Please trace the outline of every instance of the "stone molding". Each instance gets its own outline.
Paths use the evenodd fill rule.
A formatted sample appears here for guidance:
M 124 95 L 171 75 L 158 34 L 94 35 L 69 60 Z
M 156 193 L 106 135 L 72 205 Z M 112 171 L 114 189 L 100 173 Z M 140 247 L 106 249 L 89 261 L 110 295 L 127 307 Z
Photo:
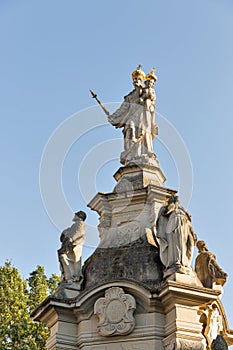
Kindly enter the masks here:
M 205 350 L 205 347 L 203 343 L 191 340 L 181 339 L 176 339 L 178 340 L 171 341 L 171 343 L 169 345 L 165 346 L 165 350 L 201 350 Z

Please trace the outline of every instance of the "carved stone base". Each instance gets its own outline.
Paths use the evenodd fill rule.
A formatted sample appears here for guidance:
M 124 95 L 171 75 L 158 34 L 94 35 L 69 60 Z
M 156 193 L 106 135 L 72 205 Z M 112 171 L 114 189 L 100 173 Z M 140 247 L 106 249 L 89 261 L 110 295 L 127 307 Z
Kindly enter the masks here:
M 137 164 L 136 162 L 121 168 L 114 174 L 114 177 L 118 183 L 117 184 L 114 189 L 114 192 L 119 192 L 130 191 L 142 188 L 144 188 L 150 184 L 156 185 L 158 186 L 162 186 L 166 179 L 163 173 L 159 167 L 157 161 L 152 164 L 143 164 L 141 163 Z
M 113 281 L 125 279 L 126 280 L 131 280 L 142 284 L 153 290 L 162 284 L 162 265 L 160 261 L 158 249 L 150 244 L 149 244 L 145 235 L 143 237 L 129 244 L 127 244 L 121 247 L 105 248 L 97 248 L 91 257 L 88 258 L 84 265 L 84 290 L 89 289 L 101 284 Z
M 143 154 L 139 156 L 133 156 L 131 152 L 130 151 L 125 151 L 121 152 L 120 159 L 121 164 L 125 166 L 129 166 L 133 164 L 144 165 L 149 165 L 158 166 L 158 162 L 159 163 L 155 153 L 151 152 L 146 153 L 148 154 Z
M 200 319 L 200 308 L 212 300 L 218 300 L 218 296 L 219 292 L 211 290 L 207 290 L 203 287 L 192 284 L 191 276 L 176 273 L 172 276 L 174 280 L 168 280 L 165 285 L 161 289 L 160 296 L 166 316 L 165 336 L 163 342 L 165 350 L 188 350 L 192 349 L 197 350 L 206 350 L 206 346 L 207 342 L 203 333 L 203 325 Z M 190 281 L 185 279 L 190 277 Z
M 166 278 L 175 273 L 184 274 L 192 276 L 197 276 L 191 267 L 187 267 L 179 265 L 175 265 L 173 266 L 172 266 L 167 269 L 165 269 L 164 273 L 164 277 Z
M 81 283 L 79 282 L 69 282 L 61 281 L 55 293 L 55 296 L 60 299 L 73 299 L 77 297 L 80 293 L 81 287 Z
M 80 292 L 74 289 L 68 288 L 66 288 L 63 290 L 63 294 L 66 299 L 72 299 L 77 297 L 80 293 Z
M 100 222 L 98 227 L 101 240 L 99 245 L 95 251 L 86 261 L 83 268 L 84 282 L 80 291 L 80 284 L 61 284 L 55 296 L 46 299 L 33 313 L 34 319 L 47 323 L 51 331 L 47 344 L 48 350 L 180 350 L 207 350 L 207 341 L 210 325 L 215 324 L 211 318 L 216 310 L 212 307 L 212 313 L 207 310 L 207 306 L 216 303 L 219 313 L 223 321 L 223 333 L 228 344 L 233 345 L 233 332 L 228 328 L 221 302 L 219 298 L 220 292 L 209 288 L 204 288 L 192 269 L 177 267 L 167 270 L 163 277 L 163 267 L 159 254 L 159 247 L 153 244 L 154 232 L 159 211 L 165 200 L 174 195 L 176 191 L 163 187 L 164 177 L 157 164 L 131 164 L 119 169 L 115 176 L 117 184 L 112 193 L 99 193 L 91 200 L 89 207 L 98 213 Z
M 151 291 L 135 282 L 123 280 L 115 282 L 107 282 L 88 290 L 83 290 L 75 300 L 63 300 L 52 297 L 46 299 L 34 312 L 33 316 L 35 320 L 39 320 L 47 324 L 51 328 L 51 333 L 47 343 L 47 350 L 76 349 L 86 350 L 208 350 L 205 334 L 208 326 L 203 317 L 207 305 L 217 305 L 219 312 L 222 316 L 223 324 L 222 333 L 229 346 L 233 344 L 233 335 L 227 326 L 221 302 L 218 298 L 218 291 L 201 287 L 193 286 L 176 281 L 167 281 L 157 293 Z M 216 346 L 213 350 L 220 350 Z
M 201 282 L 200 281 L 197 277 L 194 271 L 192 271 L 193 273 L 188 274 L 182 273 L 178 273 L 176 272 L 172 274 L 167 277 L 167 280 L 171 281 L 175 281 L 181 283 L 196 286 L 203 287 Z
M 221 292 L 222 293 L 218 296 L 221 298 L 223 294 L 223 289 L 222 285 L 218 284 L 217 285 L 214 281 L 212 288 L 213 289 Z
M 204 350 L 206 349 L 205 344 L 203 341 L 198 341 L 183 339 L 174 339 L 176 340 L 171 340 L 168 344 L 164 346 L 165 350 Z
M 114 174 L 117 184 L 112 193 L 98 193 L 90 202 L 88 206 L 99 214 L 99 223 L 98 228 L 100 235 L 100 242 L 95 252 L 88 260 L 85 264 L 84 270 L 85 278 L 85 288 L 89 288 L 95 284 L 120 278 L 135 280 L 142 283 L 146 282 L 149 288 L 153 288 L 161 282 L 161 273 L 162 265 L 158 258 L 158 249 L 145 242 L 146 232 L 155 227 L 158 214 L 161 207 L 166 199 L 176 194 L 177 191 L 163 187 L 162 185 L 165 180 L 165 178 L 155 159 L 155 165 L 146 164 L 142 163 L 138 164 L 131 164 L 121 168 Z M 108 270 L 108 274 L 104 273 Z

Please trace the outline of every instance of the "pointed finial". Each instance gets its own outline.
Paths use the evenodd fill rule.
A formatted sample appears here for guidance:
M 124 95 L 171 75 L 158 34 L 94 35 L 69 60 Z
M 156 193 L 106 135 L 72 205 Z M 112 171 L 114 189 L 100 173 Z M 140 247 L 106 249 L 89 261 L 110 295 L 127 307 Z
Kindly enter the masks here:
M 97 97 L 97 93 L 96 95 L 90 88 L 89 90 L 93 98 L 96 98 Z

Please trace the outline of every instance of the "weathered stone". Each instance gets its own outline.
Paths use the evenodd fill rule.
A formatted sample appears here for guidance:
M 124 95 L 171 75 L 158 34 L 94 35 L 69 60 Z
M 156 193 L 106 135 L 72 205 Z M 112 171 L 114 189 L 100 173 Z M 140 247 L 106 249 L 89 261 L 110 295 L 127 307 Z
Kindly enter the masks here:
M 131 191 L 107 193 L 98 193 L 88 205 L 94 211 L 98 212 L 100 222 L 98 226 L 101 240 L 97 248 L 108 248 L 117 247 L 131 243 L 136 240 L 145 235 L 146 230 L 155 227 L 156 222 L 159 210 L 165 200 L 177 192 L 173 190 L 151 184 L 144 186 L 141 182 L 141 187 Z
M 174 281 L 184 284 L 188 284 L 190 285 L 202 287 L 202 283 L 200 281 L 197 277 L 194 271 L 190 269 L 188 269 L 182 273 L 178 273 L 176 272 L 172 274 L 167 277 L 167 280 Z
M 165 347 L 165 350 L 205 350 L 205 346 L 203 343 L 196 341 L 182 339 L 178 339 L 173 341 Z
M 216 339 L 214 340 L 213 341 L 211 345 L 211 350 L 227 350 L 228 348 L 227 344 L 223 336 L 222 335 L 218 335 Z
M 159 258 L 158 248 L 151 245 L 147 242 L 146 235 L 130 244 L 124 246 L 112 248 L 97 248 L 93 254 L 85 262 L 83 270 L 85 283 L 84 286 L 84 290 L 86 290 L 111 281 L 122 280 L 127 280 L 143 284 L 150 289 L 153 290 L 157 289 L 161 284 L 163 278 L 162 273 L 163 268 Z
M 114 175 L 115 180 L 116 178 L 117 184 L 114 189 L 114 192 L 123 192 L 135 190 L 147 187 L 150 184 L 155 185 L 162 186 L 166 179 L 161 169 L 160 168 L 157 160 L 155 160 L 150 164 L 149 160 L 143 163 L 135 161 L 128 165 L 124 167 L 119 168 L 117 172 Z

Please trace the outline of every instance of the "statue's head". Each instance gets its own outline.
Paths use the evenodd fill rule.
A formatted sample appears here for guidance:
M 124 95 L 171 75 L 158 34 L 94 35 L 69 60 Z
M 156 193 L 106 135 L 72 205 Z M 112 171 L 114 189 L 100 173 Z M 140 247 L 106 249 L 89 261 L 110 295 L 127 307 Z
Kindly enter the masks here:
M 143 82 L 139 77 L 138 79 L 137 77 L 133 79 L 133 84 L 135 88 L 140 87 L 142 87 L 143 83 Z
M 77 213 L 76 211 L 73 221 L 76 221 L 78 217 L 79 218 L 83 220 L 84 221 L 85 221 L 87 216 L 86 217 L 86 213 L 82 211 L 78 211 Z
M 147 79 L 149 80 L 145 80 L 145 87 L 148 88 L 153 88 L 154 86 L 154 81 L 152 80 Z
M 179 197 L 177 196 L 171 196 L 168 200 L 168 205 L 172 203 L 179 203 Z
M 207 245 L 206 245 L 205 241 L 201 240 L 199 240 L 196 244 L 196 245 L 198 249 L 198 251 L 199 253 L 204 251 L 208 251 Z
M 155 68 L 152 68 L 150 73 L 148 73 L 145 77 L 145 86 L 148 87 L 154 87 L 154 84 L 157 80 L 157 78 L 155 74 Z
M 142 67 L 143 66 L 139 65 L 136 70 L 132 73 L 132 78 L 134 87 L 141 87 L 143 82 L 145 78 L 145 73 L 142 71 Z

